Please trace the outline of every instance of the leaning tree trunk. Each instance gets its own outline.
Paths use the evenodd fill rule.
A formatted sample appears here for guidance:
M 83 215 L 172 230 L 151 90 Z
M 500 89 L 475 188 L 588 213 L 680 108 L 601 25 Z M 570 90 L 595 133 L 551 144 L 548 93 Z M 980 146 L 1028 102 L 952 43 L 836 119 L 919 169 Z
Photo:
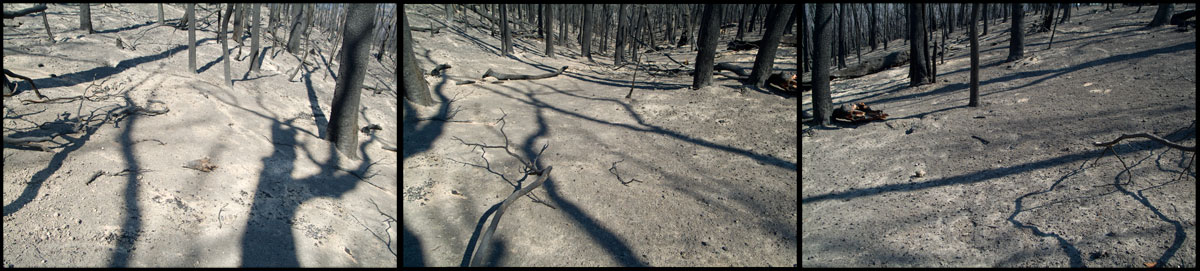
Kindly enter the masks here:
M 429 106 L 434 104 L 426 81 L 421 70 L 416 61 L 411 38 L 411 33 L 406 14 L 401 4 L 400 14 L 402 23 L 402 27 L 401 31 L 402 37 L 401 41 L 402 45 L 401 52 L 404 64 L 403 80 L 405 91 L 405 98 L 411 102 L 423 106 Z M 344 60 L 341 66 L 345 66 Z
M 339 67 L 338 78 L 332 103 L 331 120 L 328 127 L 329 135 L 328 140 L 332 142 L 337 150 L 353 160 L 359 160 L 356 150 L 358 129 L 357 125 L 361 87 L 366 76 L 369 53 L 372 43 L 372 32 L 377 4 L 351 4 L 348 10 L 348 18 L 344 28 L 345 36 L 342 45 L 345 55 L 344 63 Z

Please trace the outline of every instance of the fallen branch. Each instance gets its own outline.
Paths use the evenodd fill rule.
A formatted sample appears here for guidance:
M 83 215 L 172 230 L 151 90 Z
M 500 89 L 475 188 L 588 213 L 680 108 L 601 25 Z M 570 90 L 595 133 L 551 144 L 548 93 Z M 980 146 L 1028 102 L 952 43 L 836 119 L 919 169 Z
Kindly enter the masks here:
M 477 251 L 474 255 L 470 266 L 480 266 L 483 260 L 487 255 L 491 238 L 505 210 L 518 198 L 527 194 L 541 185 L 548 178 L 553 166 L 548 166 L 545 170 L 541 172 L 540 176 L 536 181 L 521 189 L 512 193 L 509 197 L 505 199 L 497 210 L 488 229 L 482 236 L 477 246 Z
M 562 66 L 558 71 L 550 73 L 537 75 L 521 75 L 507 74 L 495 72 L 489 68 L 481 78 L 485 78 L 489 76 L 495 77 L 500 80 L 528 80 L 541 79 L 553 77 L 557 76 L 563 73 L 569 66 Z
M 731 71 L 740 76 L 749 77 L 749 74 L 747 73 L 741 68 L 729 63 L 722 62 L 715 65 L 714 71 L 726 70 Z
M 1123 134 L 1115 140 L 1108 142 L 1094 142 L 1093 145 L 1096 146 L 1110 147 L 1115 144 L 1125 139 L 1132 138 L 1146 138 L 1163 144 L 1169 147 L 1177 149 L 1184 151 L 1192 152 L 1196 152 L 1196 146 L 1185 146 L 1174 143 L 1152 134 L 1146 133 L 1139 133 L 1137 134 Z
M 609 170 L 609 172 L 616 176 L 617 177 L 619 182 L 620 182 L 627 187 L 629 183 L 636 182 L 643 182 L 634 178 L 627 182 L 623 180 L 619 174 L 618 175 L 617 170 L 614 166 L 618 163 L 623 162 L 624 159 L 621 160 L 613 163 Z
M 439 33 L 441 29 L 446 28 L 442 26 L 433 27 L 429 28 L 421 27 L 416 27 L 414 26 L 409 28 L 413 31 L 424 32 L 429 32 L 432 34 L 437 34 Z
M 37 96 L 42 99 L 46 99 L 47 97 L 41 94 L 33 82 L 31 78 L 19 75 L 6 69 L 3 69 L 4 74 L 20 79 L 24 80 L 29 83 L 31 87 L 34 91 Z M 5 94 L 6 96 L 10 94 L 8 88 L 8 84 L 7 86 L 8 80 L 6 79 L 4 80 L 5 84 Z
M 436 76 L 440 75 L 443 70 L 450 68 L 452 68 L 452 66 L 448 64 L 440 64 L 431 71 L 430 75 Z
M 10 19 L 30 14 L 45 11 L 48 7 L 44 4 L 38 4 L 32 7 L 20 10 L 12 11 L 4 11 L 4 19 Z

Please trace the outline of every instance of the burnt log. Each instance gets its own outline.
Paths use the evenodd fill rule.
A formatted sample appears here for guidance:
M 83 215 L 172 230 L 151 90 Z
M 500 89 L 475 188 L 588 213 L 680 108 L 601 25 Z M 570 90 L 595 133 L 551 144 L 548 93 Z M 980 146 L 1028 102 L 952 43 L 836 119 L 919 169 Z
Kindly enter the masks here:
M 5 76 L 3 76 L 3 96 L 11 96 L 17 94 L 14 90 L 15 88 L 15 84 L 11 83 L 7 76 L 11 76 L 18 79 L 21 79 L 29 83 L 32 89 L 35 93 L 40 99 L 47 99 L 47 97 L 41 94 L 34 83 L 33 83 L 32 79 L 27 77 L 16 74 L 6 69 L 3 69 Z
M 747 77 L 750 75 L 742 68 L 738 67 L 733 64 L 729 63 L 723 63 L 725 62 L 716 64 L 713 70 L 715 71 L 726 70 L 731 71 L 740 76 Z
M 727 50 L 732 51 L 757 50 L 759 48 L 758 41 L 748 42 L 750 41 L 733 40 L 735 41 L 730 41 L 727 45 Z
M 909 59 L 907 50 L 899 50 L 886 55 L 864 58 L 863 63 L 857 63 L 849 65 L 845 68 L 840 70 L 831 71 L 831 79 L 836 78 L 840 78 L 847 79 L 860 77 L 871 74 L 887 70 L 891 68 L 903 65 L 908 63 Z M 803 76 L 801 86 L 811 84 L 811 72 Z
M 1196 16 L 1196 10 L 1190 10 L 1175 14 L 1171 17 L 1170 22 L 1173 25 L 1179 26 L 1183 26 L 1187 24 L 1187 20 L 1191 18 Z
M 430 32 L 433 34 L 438 34 L 441 30 L 442 29 L 446 27 L 442 26 L 438 26 L 429 28 L 421 27 L 416 27 L 414 26 L 409 28 L 413 31 L 424 32 Z
M 20 10 L 12 11 L 4 11 L 4 19 L 12 19 L 18 17 L 23 16 L 34 13 L 45 11 L 48 7 L 44 4 L 39 4 L 32 7 Z
M 481 78 L 485 78 L 489 76 L 494 77 L 500 80 L 528 80 L 541 79 L 553 77 L 557 76 L 563 73 L 569 66 L 562 66 L 559 70 L 555 72 L 537 75 L 526 75 L 508 74 L 500 73 L 496 72 L 489 68 Z
M 452 66 L 448 64 L 440 64 L 432 70 L 430 74 L 434 76 L 437 76 L 441 74 L 443 70 L 450 68 L 452 68 Z

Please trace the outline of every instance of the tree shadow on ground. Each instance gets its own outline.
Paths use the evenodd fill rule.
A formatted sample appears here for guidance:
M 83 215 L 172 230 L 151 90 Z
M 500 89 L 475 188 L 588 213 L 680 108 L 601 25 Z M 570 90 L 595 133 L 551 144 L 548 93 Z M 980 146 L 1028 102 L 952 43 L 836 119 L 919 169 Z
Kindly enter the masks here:
M 801 200 L 801 204 L 807 204 L 836 199 L 845 200 L 862 197 L 871 196 L 893 191 L 916 191 L 935 187 L 951 185 L 975 183 L 1029 171 L 1044 169 L 1094 157 L 1105 150 L 1101 149 L 1065 155 L 1048 159 L 1000 168 L 989 169 L 961 175 L 922 182 L 889 184 L 870 188 L 855 189 L 839 192 L 833 192 L 806 197 Z M 1187 131 L 1181 130 L 1164 137 L 1169 140 L 1175 141 Z M 1149 148 L 1143 150 L 1153 150 L 1166 148 L 1165 144 Z
M 33 80 L 38 87 L 45 89 L 59 87 L 68 87 L 90 82 L 118 74 L 139 65 L 150 62 L 165 59 L 171 57 L 177 53 L 188 50 L 188 45 L 181 45 L 157 54 L 137 57 L 119 62 L 115 67 L 103 66 L 81 71 L 59 75 L 58 77 L 71 78 L 77 78 L 80 80 L 61 80 L 57 78 L 46 77 Z M 199 44 L 215 38 L 206 38 L 195 41 Z
M 1136 200 L 1155 214 L 1157 218 L 1172 225 L 1175 230 L 1172 243 L 1155 262 L 1157 266 L 1166 266 L 1167 262 L 1174 256 L 1187 238 L 1183 225 L 1179 221 L 1169 218 L 1156 207 L 1149 200 L 1142 192 L 1158 186 L 1140 189 L 1135 193 L 1128 190 L 1125 186 L 1133 183 L 1131 170 L 1151 156 L 1147 156 L 1117 174 L 1114 178 L 1112 184 L 1116 190 Z M 1015 218 L 1024 211 L 1023 200 L 1028 197 L 1053 191 L 1063 182 L 1070 177 L 1079 173 L 1086 169 L 1087 159 L 1079 168 L 1065 175 L 1057 180 L 1047 189 L 1033 192 L 1023 195 L 1014 200 L 1015 209 L 1007 219 L 1011 223 L 1018 228 L 1030 230 L 1034 235 L 1041 237 L 1054 237 L 1068 257 L 1071 267 L 1086 267 L 1082 258 L 1082 254 L 1074 244 L 1057 233 L 1044 231 L 1037 225 L 1023 223 Z M 1165 138 L 1173 142 L 1181 141 L 1194 135 L 1193 125 L 1176 131 Z M 1147 150 L 1159 149 L 1167 146 L 1150 147 L 1154 145 L 1138 144 L 1130 144 L 1135 149 L 1126 153 L 1134 153 Z M 1093 167 L 1102 159 L 1104 154 L 1109 149 L 1105 149 L 1096 157 Z M 1111 152 L 1116 156 L 1117 147 L 1122 145 L 1114 145 Z M 1121 180 L 1123 173 L 1128 179 L 1128 183 Z

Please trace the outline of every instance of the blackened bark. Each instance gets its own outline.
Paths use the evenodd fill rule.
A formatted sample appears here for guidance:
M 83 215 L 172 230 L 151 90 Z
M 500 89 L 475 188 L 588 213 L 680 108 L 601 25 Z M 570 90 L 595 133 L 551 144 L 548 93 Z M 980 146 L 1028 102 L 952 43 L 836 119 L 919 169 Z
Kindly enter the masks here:
M 931 83 L 930 72 L 928 65 L 930 61 L 926 54 L 928 47 L 926 35 L 925 14 L 925 4 L 914 4 L 910 3 L 908 6 L 908 29 L 911 41 L 909 44 L 910 67 L 909 72 L 910 82 L 909 86 L 917 86 L 922 84 Z
M 198 74 L 196 59 L 197 57 L 196 52 L 195 17 L 195 4 L 188 4 L 187 9 L 185 17 L 188 22 L 188 35 L 189 57 L 189 68 L 194 74 Z
M 584 4 L 584 14 L 581 47 L 581 54 L 587 57 L 588 61 L 594 62 L 591 55 L 591 46 L 593 37 L 592 24 L 593 18 L 592 4 Z
M 620 4 L 618 8 L 618 25 L 615 34 L 614 61 L 614 66 L 619 66 L 624 63 L 625 57 L 625 47 L 628 24 L 625 4 Z
M 95 33 L 92 26 L 90 15 L 90 3 L 80 3 L 80 29 L 85 30 L 90 34 Z
M 1172 13 L 1173 4 L 1169 3 L 1160 3 L 1152 21 L 1147 27 L 1155 27 L 1164 25 L 1170 20 L 1168 20 Z
M 793 7 L 793 4 L 780 4 L 773 7 L 768 18 L 774 19 L 766 25 L 763 39 L 759 45 L 760 45 L 749 80 L 757 86 L 761 88 L 770 74 L 782 34 L 783 30 L 786 26 L 788 14 L 790 14 Z
M 229 19 L 234 10 L 234 4 L 227 4 L 228 7 L 225 11 L 223 15 L 219 14 L 218 16 L 221 17 L 218 34 L 219 40 L 222 46 L 222 55 L 224 70 L 225 85 L 232 86 L 228 47 L 228 40 L 226 37 Z
M 970 37 L 970 85 L 970 96 L 968 106 L 975 107 L 979 105 L 979 48 L 977 28 L 977 20 L 979 16 L 981 3 L 974 3 L 973 6 L 970 19 L 969 33 Z
M 820 126 L 826 126 L 830 124 L 832 113 L 832 101 L 829 82 L 831 58 L 832 18 L 832 4 L 818 4 L 815 13 L 813 33 L 813 53 L 812 76 L 813 88 L 812 103 L 815 120 Z
M 502 41 L 502 50 L 501 55 L 507 57 L 512 53 L 512 38 L 510 29 L 508 23 L 508 19 L 507 8 L 505 4 L 500 4 L 500 9 L 499 16 L 501 17 L 499 21 L 500 25 Z
M 356 148 L 358 144 L 357 136 L 359 130 L 357 126 L 360 94 L 366 74 L 369 53 L 372 43 L 375 12 L 377 4 L 351 4 L 348 9 L 348 18 L 344 29 L 345 35 L 342 46 L 345 53 L 345 62 L 339 68 L 339 76 L 335 87 L 335 91 L 331 106 L 331 120 L 328 127 L 329 134 L 328 138 L 339 152 L 354 160 L 359 160 Z
M 1005 62 L 1010 62 L 1023 58 L 1024 36 L 1022 31 L 1023 21 L 1023 8 L 1021 3 L 1014 3 L 1010 5 L 1012 17 L 1012 23 L 1010 29 L 1010 38 L 1009 55 Z
M 261 54 L 260 37 L 262 34 L 260 18 L 261 8 L 261 4 L 254 3 L 252 10 L 252 18 L 253 22 L 252 31 L 252 40 L 251 69 L 252 72 L 259 72 L 261 64 L 259 59 Z
M 286 46 L 287 52 L 294 54 L 298 54 L 300 47 L 300 42 L 303 37 L 304 29 L 303 25 L 305 20 L 302 18 L 304 13 L 303 10 L 304 6 L 300 4 L 292 4 L 295 10 L 292 14 L 293 20 L 291 25 L 290 34 Z
M 715 54 L 719 33 L 718 17 L 721 13 L 721 5 L 713 4 L 705 4 L 698 40 L 699 50 L 695 62 L 696 66 L 693 81 L 693 89 L 699 89 L 712 83 L 712 71 L 714 66 Z
M 401 51 L 404 64 L 403 80 L 405 91 L 405 98 L 411 102 L 419 105 L 426 106 L 433 105 L 431 94 L 422 72 L 416 61 L 411 38 L 411 33 L 406 14 L 401 3 L 400 13 L 402 24 L 401 32 L 402 36 L 402 46 Z M 346 62 L 342 62 L 344 67 Z
M 554 44 L 553 17 L 553 7 L 547 6 L 543 4 L 543 23 L 544 23 L 543 27 L 545 36 L 544 40 L 545 44 L 545 52 L 546 56 L 550 58 L 554 58 L 554 50 L 553 46 Z

